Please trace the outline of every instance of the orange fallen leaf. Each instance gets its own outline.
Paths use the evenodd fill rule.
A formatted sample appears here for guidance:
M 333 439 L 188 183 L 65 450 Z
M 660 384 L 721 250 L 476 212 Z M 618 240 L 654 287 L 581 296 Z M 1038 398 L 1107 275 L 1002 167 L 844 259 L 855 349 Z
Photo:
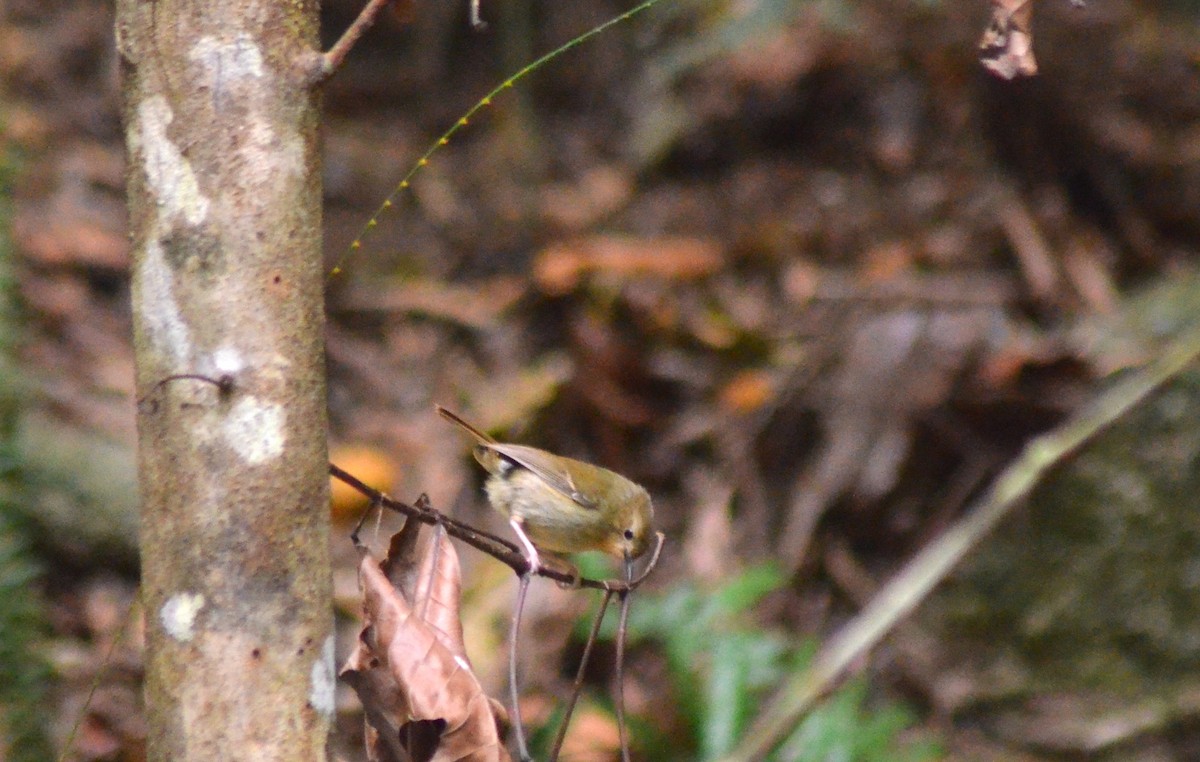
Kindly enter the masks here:
M 372 446 L 359 444 L 347 444 L 331 446 L 330 460 L 372 488 L 387 493 L 393 489 L 397 466 L 385 452 Z M 369 502 L 368 498 L 340 480 L 331 478 L 331 512 L 334 520 L 341 521 L 357 520 Z
M 681 237 L 641 238 L 614 236 L 598 236 L 586 240 L 553 244 L 539 252 L 532 267 L 535 282 L 544 293 L 554 296 L 564 295 L 575 289 L 586 274 L 605 273 L 625 277 L 646 276 L 675 280 L 692 280 L 712 274 L 721 267 L 721 248 L 716 242 L 706 239 Z
M 722 408 L 734 413 L 747 413 L 759 409 L 773 398 L 775 391 L 775 381 L 766 370 L 745 370 L 737 374 L 720 390 L 718 398 Z

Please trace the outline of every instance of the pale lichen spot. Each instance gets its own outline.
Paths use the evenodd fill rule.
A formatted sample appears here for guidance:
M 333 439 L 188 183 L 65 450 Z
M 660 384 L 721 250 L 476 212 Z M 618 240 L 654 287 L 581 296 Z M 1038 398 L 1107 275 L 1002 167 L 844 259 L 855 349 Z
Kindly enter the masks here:
M 320 656 L 312 665 L 310 678 L 311 682 L 310 696 L 309 700 L 314 709 L 327 718 L 331 718 L 335 710 L 335 692 L 336 686 L 334 656 L 334 638 L 331 634 L 326 640 L 322 648 Z
M 157 240 L 152 239 L 147 243 L 146 252 L 138 264 L 138 287 L 135 291 L 137 312 L 142 316 L 142 324 L 149 340 L 157 352 L 169 359 L 173 366 L 183 365 L 190 357 L 192 349 L 189 329 L 180 312 L 174 293 L 173 272 L 166 262 L 161 246 Z
M 194 635 L 193 628 L 197 616 L 205 604 L 205 598 L 203 594 L 197 593 L 179 593 L 170 597 L 162 607 L 160 611 L 160 619 L 166 632 L 175 639 L 184 642 L 190 641 Z
M 300 134 L 281 134 L 272 125 L 271 111 L 263 97 L 261 82 L 272 74 L 260 48 L 250 34 L 240 33 L 228 40 L 208 35 L 201 37 L 191 48 L 189 58 L 197 64 L 199 79 L 216 109 L 221 110 L 226 104 L 237 103 L 242 112 L 237 119 L 242 124 L 236 145 L 240 168 L 235 180 L 243 188 L 271 189 L 280 174 L 299 176 L 306 170 L 305 143 Z
M 251 114 L 245 129 L 245 138 L 238 151 L 247 175 L 241 181 L 243 185 L 256 185 L 264 183 L 272 183 L 282 175 L 298 176 L 304 172 L 304 144 L 298 133 L 286 133 L 278 136 L 263 114 Z
M 147 182 L 164 219 L 169 222 L 181 217 L 188 225 L 199 225 L 207 216 L 210 202 L 201 192 L 191 165 L 168 136 L 168 127 L 174 119 L 173 112 L 164 97 L 156 95 L 148 98 L 138 105 L 137 137 L 131 137 L 132 146 L 141 149 Z
M 221 40 L 209 35 L 201 36 L 191 49 L 189 57 L 204 68 L 203 74 L 214 96 L 219 95 L 221 91 L 246 79 L 263 77 L 265 73 L 261 51 L 251 35 L 245 32 L 237 34 L 232 40 Z
M 231 347 L 221 347 L 214 352 L 212 357 L 214 369 L 219 373 L 228 374 L 236 374 L 246 366 L 240 352 L 236 349 Z
M 282 384 L 287 382 L 287 380 L 293 377 L 291 369 L 292 365 L 291 361 L 284 355 L 280 353 L 272 353 L 262 364 L 260 370 L 263 380 L 274 383 Z
M 251 395 L 237 400 L 222 426 L 222 434 L 228 445 L 244 460 L 252 465 L 262 463 L 279 456 L 283 451 L 286 437 L 285 432 L 286 412 L 281 405 L 263 402 Z

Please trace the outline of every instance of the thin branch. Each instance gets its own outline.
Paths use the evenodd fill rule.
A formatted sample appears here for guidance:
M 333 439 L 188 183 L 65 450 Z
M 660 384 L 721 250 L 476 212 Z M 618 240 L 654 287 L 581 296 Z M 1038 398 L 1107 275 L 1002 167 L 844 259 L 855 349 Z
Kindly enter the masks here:
M 329 466 L 331 475 L 367 497 L 372 504 L 397 512 L 426 524 L 443 526 L 449 535 L 489 555 L 510 567 L 518 576 L 530 574 L 530 562 L 514 543 L 451 518 L 430 507 L 427 499 L 419 499 L 414 506 L 394 499 L 370 487 L 332 462 Z M 631 581 L 617 580 L 596 580 L 583 578 L 542 565 L 535 574 L 570 586 L 609 591 L 619 593 L 635 590 L 647 579 L 657 565 L 666 537 L 659 531 L 656 535 L 656 545 L 645 568 L 639 576 Z
M 617 632 L 616 649 L 616 671 L 617 689 L 615 705 L 622 759 L 623 762 L 630 762 L 629 748 L 625 718 L 624 691 L 624 660 L 628 618 L 631 600 L 628 592 L 619 593 L 621 605 Z
M 116 651 L 122 645 L 132 619 L 134 610 L 140 599 L 138 595 L 133 595 L 122 618 L 122 625 L 118 628 L 107 649 L 106 653 L 99 663 L 100 667 L 96 671 L 84 700 L 82 709 L 77 711 L 77 716 L 64 741 L 61 751 L 56 762 L 62 762 L 73 757 L 74 744 L 85 719 L 89 717 L 89 710 L 102 681 L 109 676 L 110 668 L 116 664 Z
M 612 590 L 606 590 L 602 598 L 600 606 L 595 618 L 581 657 L 569 699 L 549 757 L 549 762 L 556 762 L 565 738 L 574 709 L 582 692 L 587 667 L 605 615 L 613 594 Z
M 234 388 L 234 379 L 232 375 L 224 374 L 215 379 L 201 374 L 187 373 L 180 373 L 167 376 L 156 383 L 147 393 L 137 400 L 136 406 L 140 413 L 157 413 L 157 401 L 151 401 L 151 397 L 155 395 L 165 386 L 169 383 L 180 380 L 192 380 L 204 382 L 217 387 L 218 394 L 223 399 L 228 397 Z
M 320 69 L 315 79 L 314 84 L 322 82 L 330 78 L 342 65 L 349 52 L 362 36 L 374 23 L 380 11 L 390 0 L 369 0 L 359 15 L 330 50 L 322 55 Z
M 512 710 L 512 724 L 516 738 L 520 762 L 532 762 L 527 749 L 519 705 L 519 694 L 517 678 L 517 656 L 519 631 L 529 585 L 532 576 L 528 573 L 521 574 L 516 604 L 511 625 L 509 663 L 509 687 Z

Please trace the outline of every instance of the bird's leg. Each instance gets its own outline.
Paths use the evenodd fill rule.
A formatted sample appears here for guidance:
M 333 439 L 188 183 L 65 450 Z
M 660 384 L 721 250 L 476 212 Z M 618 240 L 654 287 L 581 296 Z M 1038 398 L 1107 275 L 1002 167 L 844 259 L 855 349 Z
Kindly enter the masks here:
M 526 550 L 529 569 L 520 575 L 520 581 L 510 636 L 509 675 L 510 696 L 513 709 L 513 727 L 516 737 L 520 762 L 532 762 L 528 753 L 520 713 L 516 666 L 518 637 L 525 600 L 531 578 L 540 570 L 541 566 L 538 552 L 523 529 L 524 519 L 518 515 L 513 515 L 509 522 L 522 545 Z
M 518 516 L 512 516 L 509 522 L 519 540 L 526 550 L 527 561 L 529 562 L 530 568 L 527 573 L 530 575 L 537 575 L 541 568 L 540 558 L 538 552 L 526 534 L 523 528 L 524 521 L 522 517 Z

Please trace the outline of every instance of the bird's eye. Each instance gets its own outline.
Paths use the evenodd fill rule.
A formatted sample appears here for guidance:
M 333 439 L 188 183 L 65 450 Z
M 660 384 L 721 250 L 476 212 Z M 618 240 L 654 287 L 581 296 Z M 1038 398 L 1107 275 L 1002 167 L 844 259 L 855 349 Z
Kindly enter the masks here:
M 633 540 L 635 535 L 632 529 L 625 529 L 623 535 L 626 540 Z

